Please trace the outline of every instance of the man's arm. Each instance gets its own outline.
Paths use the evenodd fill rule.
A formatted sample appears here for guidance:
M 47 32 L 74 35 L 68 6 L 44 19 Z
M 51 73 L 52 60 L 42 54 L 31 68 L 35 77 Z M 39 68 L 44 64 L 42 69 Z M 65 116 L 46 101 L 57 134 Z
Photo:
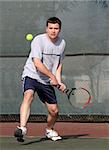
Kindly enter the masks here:
M 62 82 L 62 64 L 59 64 L 59 65 L 56 72 L 56 79 L 57 79 L 60 86 L 59 90 L 60 89 L 62 91 L 64 91 L 66 89 L 66 85 L 63 83 Z
M 62 78 L 62 64 L 59 64 L 59 65 L 56 72 L 56 77 L 58 81 L 59 84 L 61 84 Z
M 47 76 L 51 79 L 51 84 L 54 85 L 58 85 L 59 84 L 55 76 L 56 75 L 53 75 L 51 71 L 43 64 L 39 58 L 33 58 L 33 63 L 34 61 L 35 66 L 39 71 Z

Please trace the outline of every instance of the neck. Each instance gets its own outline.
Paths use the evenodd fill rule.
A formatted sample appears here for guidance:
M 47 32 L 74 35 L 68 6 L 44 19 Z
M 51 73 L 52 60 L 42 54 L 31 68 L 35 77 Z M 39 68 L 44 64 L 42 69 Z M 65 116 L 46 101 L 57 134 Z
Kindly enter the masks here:
M 57 37 L 53 39 L 48 36 L 48 34 L 46 34 L 50 41 L 54 43 L 56 43 L 59 38 L 60 37 Z
M 49 38 L 51 39 L 50 40 L 54 43 L 56 43 L 58 39 L 58 37 L 54 39 Z

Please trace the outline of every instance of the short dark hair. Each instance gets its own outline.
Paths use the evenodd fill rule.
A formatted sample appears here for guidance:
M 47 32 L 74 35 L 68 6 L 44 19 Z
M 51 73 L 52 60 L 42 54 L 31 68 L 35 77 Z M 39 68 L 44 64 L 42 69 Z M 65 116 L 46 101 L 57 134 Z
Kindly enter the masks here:
M 52 17 L 48 19 L 46 23 L 46 26 L 48 26 L 48 23 L 54 23 L 52 24 L 58 23 L 61 30 L 61 28 L 62 24 L 60 19 L 56 17 Z

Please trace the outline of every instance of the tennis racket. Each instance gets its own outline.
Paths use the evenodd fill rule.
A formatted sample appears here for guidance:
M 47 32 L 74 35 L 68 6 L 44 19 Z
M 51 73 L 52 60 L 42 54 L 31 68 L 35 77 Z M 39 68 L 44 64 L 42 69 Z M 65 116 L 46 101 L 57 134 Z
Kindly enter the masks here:
M 89 91 L 90 90 L 88 90 L 83 87 L 78 87 L 80 88 L 75 88 L 67 89 L 63 92 L 66 94 L 70 104 L 74 107 L 81 108 L 81 109 L 85 109 L 91 102 L 92 97 Z

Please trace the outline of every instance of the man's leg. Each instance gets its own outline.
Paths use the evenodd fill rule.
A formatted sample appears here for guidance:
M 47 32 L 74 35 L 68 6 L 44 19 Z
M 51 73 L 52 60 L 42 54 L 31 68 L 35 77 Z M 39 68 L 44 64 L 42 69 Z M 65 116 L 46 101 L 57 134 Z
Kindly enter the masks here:
M 27 132 L 27 128 L 26 127 L 27 123 L 30 113 L 30 109 L 34 94 L 34 91 L 32 90 L 28 90 L 24 92 L 24 96 L 23 101 L 20 108 L 20 125 L 16 130 L 14 134 L 16 138 L 17 136 L 17 140 L 20 142 L 23 142 L 24 141 L 23 137 L 26 133 Z
M 46 105 L 48 109 L 49 114 L 48 115 L 47 122 L 46 133 L 46 137 L 54 141 L 62 139 L 58 134 L 57 132 L 53 130 L 53 128 L 58 116 L 58 108 L 57 104 L 50 104 L 46 103 Z
M 49 113 L 47 119 L 47 129 L 52 129 L 57 119 L 58 115 L 58 108 L 57 104 L 50 104 L 46 103 L 47 108 Z
M 24 98 L 20 108 L 20 125 L 21 127 L 25 127 L 27 123 L 30 113 L 30 109 L 34 94 L 34 91 L 32 90 L 27 90 L 26 92 L 25 90 L 24 97 Z

